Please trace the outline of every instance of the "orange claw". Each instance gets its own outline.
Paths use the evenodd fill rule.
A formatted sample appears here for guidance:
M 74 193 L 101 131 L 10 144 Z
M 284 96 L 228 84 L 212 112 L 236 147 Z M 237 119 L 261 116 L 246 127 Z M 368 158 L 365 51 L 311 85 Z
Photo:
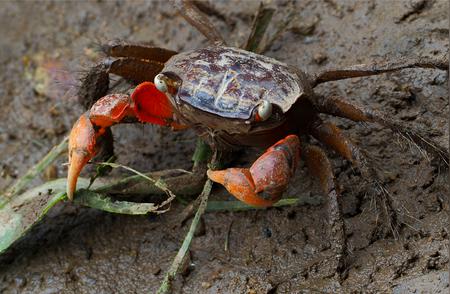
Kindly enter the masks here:
M 111 126 L 123 122 L 134 122 L 139 121 L 145 123 L 150 123 L 168 126 L 178 130 L 186 127 L 174 120 L 174 114 L 169 101 L 166 95 L 158 90 L 153 83 L 145 82 L 136 87 L 131 97 L 125 94 L 109 94 L 99 99 L 92 107 L 89 112 L 82 115 L 75 124 L 70 134 L 69 141 L 69 164 L 67 190 L 67 197 L 72 200 L 76 188 L 77 180 L 82 169 L 96 154 L 99 148 L 102 143 L 99 139 Z
M 229 168 L 225 170 L 217 170 L 219 171 L 208 170 L 207 175 L 213 181 L 223 185 L 230 193 L 238 199 L 252 206 L 266 207 L 271 206 L 279 200 L 286 189 L 290 179 L 294 173 L 300 158 L 300 143 L 299 138 L 295 135 L 289 135 L 272 146 L 262 155 L 258 158 L 250 168 Z
M 69 136 L 69 164 L 67 184 L 67 195 L 70 201 L 73 199 L 73 195 L 76 189 L 77 180 L 82 169 L 86 165 L 89 160 L 93 158 L 97 151 L 96 148 L 96 132 L 86 112 L 78 120 L 74 125 Z
M 132 101 L 128 95 L 120 94 L 110 94 L 99 99 L 92 107 L 90 111 L 82 115 L 75 124 L 72 129 L 69 138 L 69 164 L 67 190 L 67 196 L 71 201 L 76 188 L 77 180 L 82 169 L 96 154 L 98 150 L 98 138 L 104 134 L 107 128 L 122 121 L 126 117 L 133 117 L 134 113 L 132 109 Z
M 253 206 L 264 207 L 268 207 L 273 205 L 274 201 L 267 199 L 262 198 L 257 195 L 254 182 L 249 170 L 245 168 L 228 168 L 230 169 L 216 171 L 210 170 L 207 171 L 207 176 L 213 181 L 223 185 L 232 195 L 241 201 Z

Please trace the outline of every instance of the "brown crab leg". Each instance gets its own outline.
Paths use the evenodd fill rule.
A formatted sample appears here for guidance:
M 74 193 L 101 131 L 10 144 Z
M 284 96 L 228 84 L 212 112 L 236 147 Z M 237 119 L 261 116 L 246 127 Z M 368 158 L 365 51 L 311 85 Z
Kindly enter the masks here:
M 390 129 L 394 132 L 399 134 L 406 139 L 413 142 L 425 150 L 429 153 L 437 156 L 448 165 L 449 159 L 447 151 L 432 140 L 426 131 L 416 129 L 414 126 L 407 126 L 398 121 L 388 118 L 383 115 L 370 110 L 366 110 L 348 101 L 342 97 L 333 96 L 329 97 L 321 96 L 317 96 L 311 100 L 319 112 L 349 119 L 356 122 L 373 122 L 378 123 Z
M 143 44 L 135 44 L 117 40 L 114 40 L 100 46 L 102 50 L 107 56 L 114 57 L 124 57 L 140 59 L 161 63 L 167 62 L 173 55 L 177 54 L 177 52 L 170 50 L 158 47 L 150 46 Z
M 290 179 L 294 173 L 300 158 L 300 143 L 299 138 L 295 135 L 290 135 L 275 144 L 256 160 L 250 168 L 229 168 L 225 170 L 209 170 L 207 173 L 208 177 L 213 181 L 223 185 L 230 193 L 238 199 L 252 206 L 266 207 L 271 206 L 279 200 L 286 189 Z
M 358 147 L 351 142 L 342 132 L 335 124 L 329 122 L 325 122 L 318 118 L 313 122 L 312 122 L 309 129 L 309 133 L 315 138 L 322 143 L 329 147 L 335 151 L 343 157 L 348 160 L 354 165 L 362 170 L 363 176 L 371 176 L 366 171 L 366 162 Z
M 347 246 L 345 228 L 340 201 L 340 194 L 332 168 L 331 164 L 328 159 L 324 151 L 320 147 L 306 144 L 303 149 L 303 157 L 305 160 L 309 171 L 313 177 L 318 179 L 323 191 L 328 197 L 328 220 L 331 226 L 330 235 L 332 247 L 337 257 L 338 262 L 337 266 L 337 270 L 340 275 L 345 268 L 345 258 L 347 254 Z
M 194 4 L 194 1 L 186 0 L 172 0 L 173 5 L 186 20 L 199 31 L 212 43 L 216 45 L 226 45 L 225 41 L 221 35 L 216 29 L 205 14 Z
M 134 58 L 117 58 L 119 59 L 109 60 L 108 73 L 116 74 L 130 81 L 137 83 L 141 83 L 145 81 L 153 81 L 155 76 L 163 70 L 165 64 L 150 60 L 142 60 Z M 108 63 L 108 61 L 105 62 Z
M 69 138 L 69 167 L 68 176 L 67 195 L 69 199 L 73 199 L 74 192 L 76 188 L 77 179 L 82 169 L 97 153 L 100 149 L 103 137 L 108 131 L 111 126 L 119 123 L 130 122 L 137 122 L 157 124 L 171 127 L 174 129 L 183 129 L 185 127 L 173 121 L 173 113 L 171 105 L 165 94 L 157 90 L 154 84 L 149 82 L 145 82 L 137 86 L 131 96 L 123 94 L 111 94 L 103 97 L 96 102 L 92 107 L 89 112 L 84 113 L 75 124 L 71 131 Z
M 400 58 L 395 61 L 385 61 L 354 65 L 346 68 L 336 69 L 327 69 L 316 74 L 310 77 L 312 87 L 325 82 L 334 81 L 351 78 L 368 76 L 397 71 L 409 68 L 430 68 L 435 69 L 448 70 L 449 66 L 448 57 L 438 58 L 422 57 L 420 58 Z
M 312 124 L 312 125 L 309 131 L 311 135 L 319 141 L 326 145 L 351 162 L 353 166 L 357 167 L 360 171 L 363 177 L 367 182 L 372 184 L 376 197 L 376 201 L 380 204 L 380 207 L 384 207 L 384 213 L 389 226 L 389 227 L 393 228 L 398 225 L 397 220 L 397 215 L 393 205 L 393 200 L 389 194 L 385 193 L 385 189 L 375 170 L 361 151 L 361 150 L 348 139 L 337 126 L 329 122 L 324 122 L 318 119 Z
M 116 59 L 108 59 L 91 68 L 87 74 L 83 77 L 81 86 L 78 91 L 77 95 L 80 103 L 88 110 L 97 100 L 106 95 L 109 85 L 109 75 L 110 73 L 118 75 L 137 84 L 146 81 L 153 81 L 155 76 L 160 73 L 164 66 L 164 64 L 153 60 L 142 60 L 134 58 L 120 58 Z

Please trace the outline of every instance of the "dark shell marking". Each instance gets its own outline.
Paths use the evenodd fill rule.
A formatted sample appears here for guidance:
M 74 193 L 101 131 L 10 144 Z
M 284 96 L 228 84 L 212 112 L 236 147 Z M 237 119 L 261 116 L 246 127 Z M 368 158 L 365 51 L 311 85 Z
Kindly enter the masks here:
M 235 48 L 223 47 L 208 47 L 179 54 L 174 56 L 167 62 L 163 71 L 175 73 L 182 81 L 182 85 L 179 89 L 177 97 L 180 101 L 187 103 L 198 109 L 227 118 L 242 119 L 249 119 L 254 109 L 262 100 L 266 100 L 280 107 L 283 112 L 287 112 L 304 91 L 299 84 L 299 78 L 294 70 L 287 65 L 271 58 Z

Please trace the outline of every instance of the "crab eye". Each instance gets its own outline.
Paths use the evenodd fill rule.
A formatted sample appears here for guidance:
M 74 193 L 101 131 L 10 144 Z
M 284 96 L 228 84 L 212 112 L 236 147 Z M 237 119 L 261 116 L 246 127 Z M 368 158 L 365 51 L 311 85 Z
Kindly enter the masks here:
M 164 93 L 168 91 L 168 87 L 166 81 L 166 77 L 162 74 L 157 74 L 154 79 L 154 83 L 156 87 L 159 91 L 164 92 Z
M 273 109 L 272 105 L 269 101 L 263 100 L 261 104 L 258 106 L 257 111 L 257 121 L 265 121 L 272 115 L 272 111 Z

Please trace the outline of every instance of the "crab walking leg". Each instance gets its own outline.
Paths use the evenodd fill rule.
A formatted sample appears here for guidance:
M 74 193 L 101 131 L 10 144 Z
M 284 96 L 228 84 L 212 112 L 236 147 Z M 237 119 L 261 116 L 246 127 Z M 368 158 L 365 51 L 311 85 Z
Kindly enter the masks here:
M 190 0 L 173 0 L 171 1 L 174 6 L 186 20 L 188 22 L 200 32 L 212 43 L 216 45 L 226 45 L 225 40 L 209 20 L 207 16 L 195 5 L 194 1 Z
M 169 60 L 171 56 L 177 54 L 177 52 L 170 50 L 158 47 L 151 46 L 143 44 L 131 43 L 117 40 L 113 40 L 105 44 L 101 44 L 101 49 L 107 56 L 114 57 L 126 57 L 131 58 L 142 59 L 162 63 L 164 63 Z
M 319 84 L 331 81 L 335 81 L 349 78 L 362 77 L 397 71 L 409 68 L 424 68 L 448 70 L 449 61 L 447 56 L 439 58 L 424 57 L 418 58 L 400 58 L 395 61 L 388 61 L 374 62 L 366 64 L 361 64 L 350 66 L 346 68 L 336 69 L 327 69 L 311 76 L 311 85 L 314 87 Z
M 82 79 L 82 83 L 77 94 L 79 101 L 86 109 L 89 109 L 97 100 L 106 95 L 109 87 L 109 74 L 115 74 L 135 83 L 140 83 L 146 81 L 153 81 L 155 76 L 160 73 L 164 66 L 164 64 L 158 61 L 132 58 L 119 58 L 115 59 L 108 59 L 92 67 Z
M 89 111 L 83 114 L 75 124 L 71 131 L 69 138 L 69 164 L 67 194 L 69 199 L 73 199 L 73 195 L 76 188 L 77 179 L 82 169 L 98 152 L 102 146 L 104 136 L 108 134 L 111 126 L 119 123 L 134 122 L 150 123 L 160 125 L 172 127 L 174 129 L 181 129 L 186 128 L 173 120 L 173 113 L 171 105 L 165 94 L 157 90 L 154 84 L 149 82 L 145 82 L 136 87 L 131 96 L 123 94 L 111 94 L 103 97 L 96 102 Z
M 309 133 L 320 142 L 331 148 L 343 157 L 351 162 L 355 166 L 360 169 L 361 173 L 365 178 L 370 179 L 375 175 L 375 172 L 370 169 L 369 164 L 366 159 L 361 152 L 359 148 L 350 141 L 342 132 L 337 126 L 332 123 L 323 121 L 317 118 L 310 126 Z
M 440 157 L 448 166 L 449 159 L 447 150 L 429 138 L 432 137 L 424 130 L 419 130 L 412 126 L 408 126 L 400 122 L 388 118 L 383 115 L 370 110 L 366 110 L 348 101 L 342 97 L 333 96 L 329 97 L 321 96 L 316 96 L 312 101 L 314 105 L 319 112 L 349 119 L 356 122 L 373 122 L 378 123 L 390 129 L 394 132 L 399 134 L 403 137 L 413 142 L 431 154 Z
M 252 206 L 266 207 L 271 206 L 279 200 L 286 189 L 290 179 L 294 173 L 300 158 L 300 139 L 295 135 L 289 135 L 272 146 L 262 155 L 256 160 L 250 168 L 229 168 L 225 170 L 209 170 L 207 173 L 208 177 L 213 181 L 223 185 L 230 193 L 238 199 Z
M 328 197 L 328 220 L 331 226 L 330 235 L 332 247 L 337 256 L 338 263 L 337 270 L 340 274 L 345 268 L 345 258 L 347 254 L 347 241 L 345 232 L 345 228 L 340 201 L 340 193 L 337 186 L 336 181 L 331 164 L 324 151 L 319 147 L 307 144 L 303 149 L 303 158 L 305 159 L 308 169 L 312 176 L 318 179 L 321 185 L 323 191 Z
M 365 157 L 359 148 L 350 141 L 341 131 L 337 126 L 329 122 L 324 122 L 319 119 L 312 124 L 310 130 L 310 134 L 319 141 L 332 149 L 349 161 L 360 170 L 363 177 L 367 182 L 372 183 L 376 194 L 376 200 L 380 205 L 380 207 L 385 207 L 384 211 L 389 227 L 394 228 L 398 223 L 398 217 L 393 205 L 393 200 L 389 194 L 384 191 L 386 191 L 376 172 Z

